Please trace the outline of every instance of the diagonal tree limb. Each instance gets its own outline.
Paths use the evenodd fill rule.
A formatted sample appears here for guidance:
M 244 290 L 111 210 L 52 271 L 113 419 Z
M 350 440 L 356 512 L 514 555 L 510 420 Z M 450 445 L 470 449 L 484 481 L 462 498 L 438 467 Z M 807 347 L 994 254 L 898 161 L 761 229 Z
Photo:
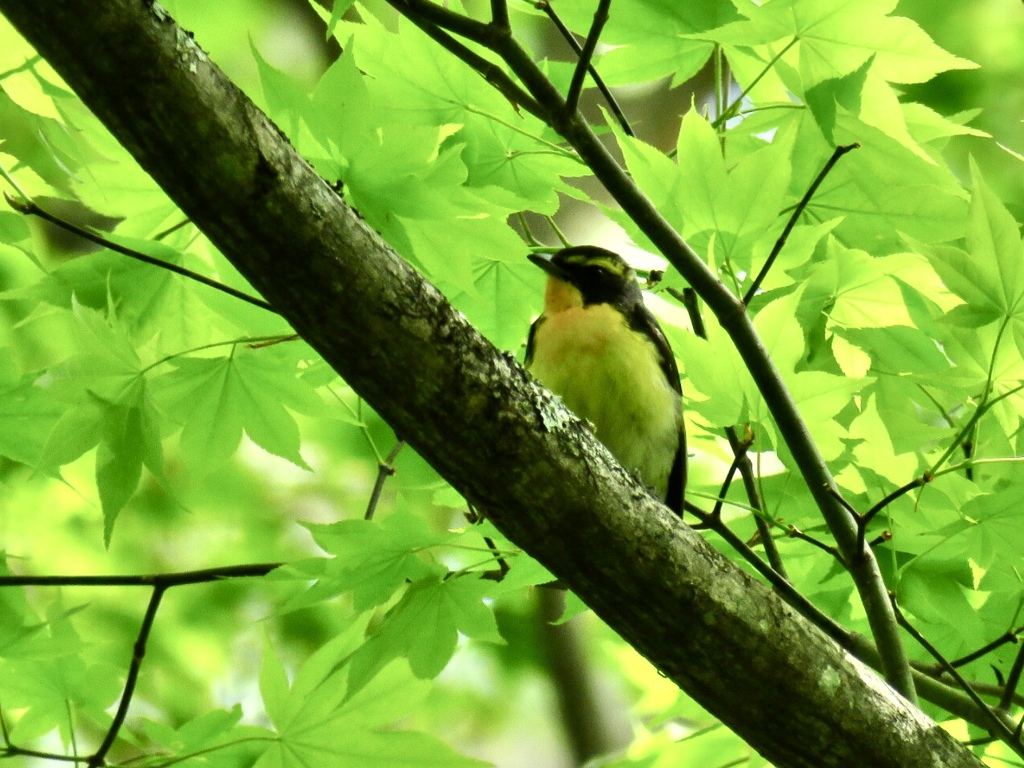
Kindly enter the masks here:
M 0 0 L 0 8 L 185 212 L 279 311 L 411 445 L 509 537 L 541 561 L 649 659 L 778 766 L 817 768 L 854 764 L 906 768 L 928 765 L 979 766 L 974 756 L 763 586 L 740 571 L 646 493 L 609 455 L 582 424 L 568 416 L 508 355 L 497 352 L 337 196 L 294 151 L 276 127 L 237 90 L 168 16 L 137 0 L 66 0 L 60 4 Z M 714 289 L 715 276 L 687 260 L 685 243 L 656 226 L 659 243 L 678 261 L 745 352 L 768 359 L 735 299 Z M 799 418 L 778 404 L 770 364 L 757 374 L 790 438 Z M 561 126 L 604 170 L 604 163 L 573 120 Z M 653 227 L 661 217 L 619 190 L 644 227 Z M 818 457 L 806 435 L 792 443 L 801 466 Z M 512 53 L 510 61 L 530 88 L 531 71 Z M 550 96 L 541 85 L 538 100 L 544 107 Z M 824 467 L 812 477 L 829 479 Z

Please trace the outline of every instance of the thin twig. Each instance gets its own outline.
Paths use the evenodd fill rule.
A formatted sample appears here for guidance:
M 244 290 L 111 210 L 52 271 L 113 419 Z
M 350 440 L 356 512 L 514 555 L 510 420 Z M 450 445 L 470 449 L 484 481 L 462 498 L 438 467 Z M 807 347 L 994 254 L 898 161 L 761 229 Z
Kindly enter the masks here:
M 699 337 L 706 340 L 707 336 L 706 328 L 699 310 L 698 299 L 696 292 L 693 288 L 685 288 L 681 293 L 675 289 L 669 288 L 668 292 L 683 304 L 687 311 L 694 333 Z
M 992 728 L 999 736 L 1000 740 L 1005 742 L 1019 756 L 1024 757 L 1024 746 L 1007 725 L 992 708 L 983 701 L 979 695 L 959 672 L 904 616 L 898 605 L 894 594 L 890 593 L 890 600 L 897 623 L 906 631 L 926 650 L 961 687 L 979 709 L 984 713 Z
M 498 582 L 502 582 L 510 570 L 510 568 L 504 556 L 496 546 L 492 538 L 488 536 L 482 536 L 488 548 L 492 553 L 498 565 L 498 569 L 486 571 L 479 577 L 481 578 Z
M 976 650 L 951 662 L 952 666 L 957 667 L 964 666 L 984 656 L 1002 646 L 1009 643 L 1019 643 L 1020 639 L 1019 634 L 1024 631 L 1024 627 L 1018 627 L 1017 629 L 1011 630 L 999 637 Z
M 938 460 L 929 468 L 929 473 L 935 475 L 939 474 L 939 469 L 949 458 L 961 443 L 965 440 L 976 423 L 992 408 L 1001 401 L 1019 392 L 1024 389 L 1024 381 L 1017 386 L 993 398 L 987 399 L 977 408 L 972 416 L 954 439 L 952 443 Z
M 794 209 L 782 233 L 776 242 L 765 263 L 743 298 L 743 304 L 749 305 L 787 241 L 790 234 L 818 188 L 841 157 L 854 149 L 859 148 L 859 143 L 836 147 L 833 153 Z
M 734 427 L 726 427 L 724 431 L 730 443 L 734 458 L 728 478 L 731 482 L 731 475 L 738 467 L 751 508 L 754 510 L 754 520 L 771 567 L 784 579 L 789 579 L 771 530 L 771 525 L 763 518 L 764 506 L 747 452 L 753 440 L 740 439 Z M 668 292 L 683 304 L 688 314 L 694 332 L 699 338 L 707 339 L 706 329 L 699 310 L 698 298 L 693 288 L 687 288 L 680 292 L 669 287 Z M 716 506 L 716 510 L 720 513 L 721 501 Z M 724 501 L 726 486 L 720 496 Z
M 877 513 L 896 500 L 910 491 L 925 485 L 932 481 L 935 477 L 927 472 L 892 492 L 878 502 L 862 516 L 861 520 L 865 527 Z
M 1020 681 L 1021 675 L 1024 670 L 1024 644 L 1018 650 L 1005 684 L 1005 690 L 999 704 L 999 708 L 1008 711 Z
M 765 517 L 765 508 L 749 456 L 749 449 L 753 442 L 753 435 L 740 439 L 734 427 L 726 427 L 724 431 L 737 458 L 739 471 L 749 503 L 754 511 L 754 520 L 767 558 L 773 569 L 788 580 L 788 576 L 775 540 L 772 534 L 772 525 Z
M 980 695 L 998 699 L 1003 696 L 1005 689 L 1002 685 L 986 683 L 973 680 L 967 680 L 971 687 Z M 912 662 L 915 673 L 936 681 L 946 672 L 943 667 L 937 664 L 925 665 L 919 662 Z M 1016 693 L 1013 697 L 1013 703 L 1019 706 L 1024 705 L 1024 696 Z
M 113 744 L 126 717 L 132 699 L 146 649 L 147 642 L 163 595 L 168 587 L 158 584 L 154 588 L 134 646 L 132 657 L 120 701 L 109 728 L 97 751 L 87 761 L 88 768 L 98 768 L 104 765 L 106 756 Z
M 124 723 L 135 689 L 149 638 L 163 594 L 170 588 L 179 585 L 203 583 L 236 577 L 263 576 L 281 565 L 279 562 L 214 568 L 185 572 L 130 576 L 0 576 L 0 586 L 146 586 L 153 590 L 133 648 L 132 657 L 119 703 L 107 732 L 95 753 L 84 760 L 89 768 L 99 768 L 105 764 L 106 757 Z M 22 755 L 77 762 L 82 762 L 84 758 L 53 755 L 21 749 L 10 744 L 5 722 L 0 715 L 7 755 Z
M 12 744 L 7 744 L 0 752 L 0 758 L 5 757 L 21 756 L 32 757 L 48 760 L 79 763 L 83 762 L 83 758 L 75 755 L 65 755 L 40 751 L 18 747 Z
M 866 542 L 868 547 L 872 549 L 881 544 L 891 541 L 892 537 L 891 531 L 886 530 L 871 540 Z
M 284 343 L 300 340 L 302 338 L 297 334 L 280 335 L 278 337 L 257 342 L 251 342 L 244 344 L 247 349 L 262 349 Z
M 827 553 L 833 557 L 840 563 L 845 565 L 843 558 L 839 550 L 835 547 L 828 545 L 804 532 L 794 525 L 790 525 L 787 532 L 787 536 L 806 542 Z
M 635 134 L 616 99 L 606 84 L 600 76 L 596 68 L 590 63 L 587 70 L 594 81 L 624 133 L 631 137 Z M 544 11 L 562 36 L 573 49 L 579 59 L 582 54 L 583 50 L 573 34 L 564 23 L 548 0 L 539 0 L 534 6 Z
M 36 576 L 0 575 L 0 587 L 15 586 L 120 586 L 169 587 L 218 581 L 228 578 L 249 577 L 262 577 L 283 564 L 281 563 L 260 563 L 243 565 L 216 567 L 191 571 L 155 574 L 131 575 L 80 575 Z
M 0 733 L 3 739 L 4 745 L 0 750 L 0 758 L 16 756 L 34 757 L 49 760 L 72 762 L 81 762 L 82 758 L 76 755 L 65 755 L 18 747 L 11 743 L 10 734 L 2 706 L 0 704 Z
M 393 448 L 385 460 L 378 462 L 378 474 L 368 504 L 367 509 L 364 515 L 364 520 L 371 520 L 374 516 L 376 508 L 379 502 L 386 479 L 394 475 L 396 470 L 393 464 L 404 444 L 403 440 L 397 439 Z
M 721 512 L 733 479 L 738 470 L 741 457 L 744 453 L 746 449 L 742 449 L 734 452 L 733 460 L 722 484 L 716 501 L 711 513 L 711 519 L 721 520 Z
M 517 110 L 521 107 L 547 124 L 550 122 L 546 112 L 535 99 L 511 79 L 504 70 L 468 48 L 430 20 L 412 10 L 401 0 L 385 0 L 401 12 L 422 31 L 441 46 L 475 70 L 493 87 L 501 93 Z
M 830 485 L 826 487 L 827 492 L 845 509 L 846 509 L 855 520 L 859 520 L 861 516 L 857 511 L 842 495 L 835 487 Z
M 192 222 L 187 218 L 180 222 L 169 227 L 153 236 L 154 240 L 158 241 L 162 240 L 174 232 L 186 226 Z
M 579 54 L 579 58 L 565 100 L 565 111 L 569 116 L 576 112 L 584 81 L 587 73 L 602 30 L 608 19 L 608 11 L 612 0 L 599 0 L 598 7 L 595 12 L 594 19 L 587 37 Z
M 164 260 L 156 258 L 118 244 L 89 230 L 66 221 L 42 208 L 32 200 L 20 201 L 5 191 L 4 196 L 11 208 L 25 215 L 34 215 L 78 236 L 103 247 L 142 262 L 165 269 L 198 282 L 268 311 L 277 313 L 275 309 L 263 299 L 250 295 L 214 280 L 201 274 Z
M 495 43 L 494 38 L 496 33 L 505 34 L 505 30 L 501 30 L 486 23 L 477 21 L 465 15 L 448 9 L 428 0 L 386 0 L 397 10 L 408 17 L 419 16 L 431 24 L 493 49 Z

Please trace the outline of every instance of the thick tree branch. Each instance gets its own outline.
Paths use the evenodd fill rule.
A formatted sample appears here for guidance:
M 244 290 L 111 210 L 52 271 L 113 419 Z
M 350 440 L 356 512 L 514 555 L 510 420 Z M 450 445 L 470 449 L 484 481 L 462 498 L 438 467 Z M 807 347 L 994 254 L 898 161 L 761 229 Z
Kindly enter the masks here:
M 640 652 L 778 766 L 979 766 L 978 761 L 963 747 L 764 586 L 737 568 L 648 494 L 560 404 L 534 383 L 511 356 L 496 350 L 317 176 L 274 126 L 158 7 L 138 0 L 66 0 L 58 4 L 24 0 L 0 0 L 0 8 L 184 211 L 255 287 L 404 438 L 511 539 L 548 567 Z M 659 226 L 658 240 L 706 295 L 744 353 L 766 367 L 755 373 L 786 432 L 800 431 L 799 417 L 737 300 L 713 287 L 718 278 L 680 257 L 685 245 Z M 814 479 L 829 477 L 808 435 L 798 434 L 793 453 Z M 646 228 L 657 215 L 640 197 L 625 206 Z M 589 141 L 578 140 L 597 168 L 606 166 Z M 813 489 L 823 506 L 838 506 L 824 488 Z M 574 121 L 563 129 L 571 136 L 584 129 Z M 852 546 L 856 533 L 852 527 L 842 546 Z

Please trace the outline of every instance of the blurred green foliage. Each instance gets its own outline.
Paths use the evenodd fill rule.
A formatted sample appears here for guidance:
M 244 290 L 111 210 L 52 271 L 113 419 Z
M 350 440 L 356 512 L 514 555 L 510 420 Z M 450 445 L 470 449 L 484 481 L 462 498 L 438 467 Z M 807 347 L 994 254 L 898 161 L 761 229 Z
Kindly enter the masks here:
M 111 251 L 93 252 L 8 209 L 0 216 L 0 538 L 15 574 L 148 574 L 257 562 L 289 564 L 263 579 L 235 579 L 170 589 L 160 608 L 128 722 L 111 757 L 148 765 L 294 765 L 326 760 L 346 765 L 476 765 L 475 756 L 503 765 L 561 766 L 569 762 L 534 592 L 551 576 L 490 526 L 466 524 L 462 501 L 409 447 L 399 450 L 372 521 L 363 520 L 380 467 L 398 443 L 392 431 L 276 315 Z M 871 528 L 891 586 L 923 632 L 953 659 L 1021 624 L 1020 447 L 1024 277 L 1019 229 L 1022 161 L 998 145 L 1022 153 L 1022 6 L 1007 0 L 901 2 L 895 19 L 886 3 L 782 0 L 766 4 L 617 0 L 598 65 L 627 94 L 711 81 L 713 53 L 721 50 L 736 81 L 707 100 L 733 110 L 672 116 L 672 147 L 641 123 L 638 139 L 611 125 L 601 128 L 645 194 L 740 295 L 748 288 L 794 208 L 837 144 L 860 142 L 819 188 L 752 306 L 757 326 L 850 502 L 862 511 L 927 470 L 937 479 L 887 506 Z M 540 297 L 542 278 L 524 258 L 530 239 L 555 244 L 554 223 L 570 229 L 570 201 L 597 212 L 632 256 L 657 260 L 639 228 L 588 184 L 589 170 L 542 121 L 516 110 L 481 78 L 377 2 L 358 4 L 341 18 L 297 2 L 168 0 L 166 8 L 279 125 L 319 172 L 498 346 L 517 352 Z M 73 201 L 117 242 L 251 292 L 243 279 L 5 23 L 0 23 L 0 154 L 5 190 L 17 199 Z M 10 745 L 89 755 L 109 726 L 148 597 L 146 586 L 0 588 L 0 704 Z M 667 296 L 685 282 L 671 269 L 652 298 L 683 364 L 696 500 L 714 498 L 731 459 L 719 428 L 749 425 L 761 486 L 791 580 L 821 608 L 857 632 L 868 629 L 849 580 L 824 551 L 783 535 L 790 525 L 824 541 L 828 536 L 740 356 L 713 322 L 701 340 Z M 764 765 L 764 761 L 590 615 L 581 615 L 587 656 L 614 721 L 634 742 L 603 765 Z M 514 2 L 513 25 L 538 51 L 553 49 L 546 20 L 530 3 Z M 977 680 L 995 684 L 1014 662 L 1015 646 L 1007 644 L 964 669 Z M 564 0 L 556 6 L 577 33 L 588 28 L 593 2 Z M 736 487 L 726 514 L 745 537 L 754 526 Z M 497 568 L 496 552 L 513 567 L 505 581 L 475 578 Z M 570 69 L 561 53 L 551 76 L 563 86 Z M 965 437 L 976 464 L 963 465 Z

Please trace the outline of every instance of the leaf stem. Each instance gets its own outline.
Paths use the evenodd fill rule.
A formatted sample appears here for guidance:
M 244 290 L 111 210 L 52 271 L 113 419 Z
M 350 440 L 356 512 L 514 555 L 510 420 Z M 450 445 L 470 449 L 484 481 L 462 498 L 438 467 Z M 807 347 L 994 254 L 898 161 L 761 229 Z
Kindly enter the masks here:
M 928 473 L 936 476 L 940 474 L 939 469 L 966 438 L 977 421 L 989 410 L 1001 401 L 1024 389 L 1024 381 L 1020 384 L 994 398 L 984 400 L 978 407 L 947 449 L 942 455 L 932 466 Z M 967 460 L 972 463 L 979 461 L 973 458 Z
M 151 370 L 172 360 L 204 350 L 225 346 L 235 347 L 239 344 L 256 344 L 264 342 L 274 342 L 293 338 L 294 334 L 284 335 L 279 334 L 271 336 L 245 337 L 229 340 L 220 341 L 198 346 L 172 353 L 148 365 L 138 372 L 142 376 Z
M 18 183 L 2 164 L 0 164 L 0 174 L 12 187 L 18 194 L 26 204 L 31 203 L 31 199 L 28 194 L 24 191 Z M 10 196 L 5 191 L 5 198 L 7 199 L 9 204 L 17 210 L 15 204 L 11 202 Z
M 785 47 L 768 62 L 762 70 L 730 105 L 722 111 L 712 125 L 716 128 L 723 127 L 728 120 L 739 114 L 739 107 L 750 92 L 768 72 L 772 70 L 779 59 L 797 42 L 798 38 L 794 37 Z M 796 107 L 800 109 L 800 105 L 780 105 L 779 106 Z
M 468 112 L 490 119 L 511 130 L 535 141 L 549 148 L 554 154 L 574 161 L 578 163 L 582 162 L 576 153 L 533 134 L 526 130 L 512 124 L 494 115 L 471 105 L 464 105 L 464 109 Z

